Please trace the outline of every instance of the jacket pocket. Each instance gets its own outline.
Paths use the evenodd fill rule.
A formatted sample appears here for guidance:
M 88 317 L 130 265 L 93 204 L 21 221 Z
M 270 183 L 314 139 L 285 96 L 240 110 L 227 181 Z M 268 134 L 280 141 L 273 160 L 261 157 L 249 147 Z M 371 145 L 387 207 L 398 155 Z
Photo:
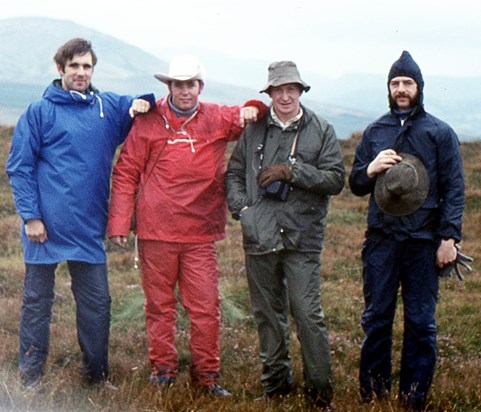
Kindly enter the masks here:
M 243 241 L 244 245 L 258 245 L 259 241 L 256 220 L 255 205 L 249 207 L 243 211 L 240 217 L 240 221 L 243 235 Z

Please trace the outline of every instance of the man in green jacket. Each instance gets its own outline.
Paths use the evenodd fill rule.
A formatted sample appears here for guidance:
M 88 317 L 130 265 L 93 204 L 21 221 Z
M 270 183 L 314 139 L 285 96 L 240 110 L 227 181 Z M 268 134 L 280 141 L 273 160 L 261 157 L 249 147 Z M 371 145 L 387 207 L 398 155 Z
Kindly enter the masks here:
M 260 91 L 267 93 L 272 101 L 269 116 L 249 125 L 244 131 L 231 157 L 226 175 L 226 188 L 229 207 L 234 218 L 240 219 L 242 225 L 247 275 L 253 311 L 257 323 L 260 343 L 260 357 L 263 363 L 262 384 L 266 392 L 264 398 L 286 395 L 292 391 L 292 376 L 289 349 L 288 306 L 296 323 L 304 364 L 305 392 L 317 406 L 329 406 L 333 395 L 331 361 L 328 334 L 320 301 L 320 258 L 330 195 L 337 195 L 344 186 L 344 173 L 343 157 L 333 128 L 327 121 L 300 104 L 300 95 L 311 88 L 300 77 L 295 63 L 288 61 L 272 63 L 269 67 L 268 84 Z

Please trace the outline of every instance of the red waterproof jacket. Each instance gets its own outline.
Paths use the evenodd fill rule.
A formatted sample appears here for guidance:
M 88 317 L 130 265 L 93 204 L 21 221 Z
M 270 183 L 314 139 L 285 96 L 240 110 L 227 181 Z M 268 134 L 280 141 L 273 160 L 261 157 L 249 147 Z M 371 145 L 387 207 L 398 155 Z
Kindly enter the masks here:
M 136 231 L 139 238 L 144 239 L 186 243 L 208 242 L 221 239 L 225 236 L 226 206 L 224 191 L 225 154 L 227 142 L 238 139 L 242 131 L 239 121 L 240 107 L 199 102 L 197 111 L 192 118 L 177 117 L 168 105 L 167 98 L 157 100 L 157 107 L 145 115 L 137 116 L 122 149 L 113 173 L 112 189 L 107 236 L 124 236 L 128 235 L 135 204 L 136 218 Z M 264 117 L 268 107 L 258 100 L 247 101 L 244 106 L 257 106 L 260 111 L 258 117 Z

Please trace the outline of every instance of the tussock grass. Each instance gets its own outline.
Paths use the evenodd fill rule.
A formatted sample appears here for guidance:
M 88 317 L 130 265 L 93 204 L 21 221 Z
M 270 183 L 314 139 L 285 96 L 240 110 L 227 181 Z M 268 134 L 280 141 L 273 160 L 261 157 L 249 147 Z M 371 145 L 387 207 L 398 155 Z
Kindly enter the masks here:
M 121 389 L 117 393 L 83 384 L 80 372 L 81 360 L 75 330 L 75 308 L 70 289 L 70 280 L 65 265 L 60 265 L 57 276 L 50 353 L 45 377 L 39 391 L 24 391 L 20 385 L 17 368 L 18 326 L 24 270 L 18 233 L 19 219 L 15 214 L 6 176 L 1 174 L 0 182 L 0 411 L 70 412 L 81 411 L 154 411 L 159 412 L 224 411 L 228 412 L 313 411 L 305 401 L 302 392 L 302 362 L 294 326 L 291 332 L 291 352 L 296 389 L 294 394 L 281 402 L 254 402 L 263 393 L 259 383 L 261 371 L 255 322 L 252 318 L 245 274 L 242 238 L 238 222 L 229 219 L 226 239 L 217 244 L 223 317 L 222 340 L 222 384 L 234 394 L 230 400 L 213 400 L 197 392 L 191 385 L 189 375 L 189 323 L 184 311 L 179 304 L 177 342 L 180 362 L 180 372 L 177 383 L 168 391 L 160 391 L 148 383 L 147 343 L 140 272 L 133 269 L 132 240 L 127 252 L 108 244 L 110 289 L 113 300 L 110 351 L 111 380 Z M 402 330 L 402 305 L 398 309 L 394 330 L 394 392 L 388 401 L 366 405 L 359 404 L 357 377 L 360 347 L 363 335 L 359 322 L 363 307 L 360 253 L 365 227 L 367 199 L 354 198 L 346 187 L 340 195 L 332 198 L 322 259 L 321 300 L 329 327 L 335 379 L 335 403 L 339 411 L 398 411 L 396 395 Z M 481 238 L 481 142 L 462 144 L 466 181 L 466 209 L 462 250 L 475 258 L 474 273 L 465 273 L 465 283 L 454 278 L 442 280 L 437 314 L 438 326 L 438 362 L 428 406 L 429 411 L 481 411 L 481 388 L 479 384 L 481 365 L 481 281 L 480 273 Z M 12 128 L 0 128 L 0 167 L 4 167 Z M 346 166 L 349 171 L 359 134 L 342 143 Z

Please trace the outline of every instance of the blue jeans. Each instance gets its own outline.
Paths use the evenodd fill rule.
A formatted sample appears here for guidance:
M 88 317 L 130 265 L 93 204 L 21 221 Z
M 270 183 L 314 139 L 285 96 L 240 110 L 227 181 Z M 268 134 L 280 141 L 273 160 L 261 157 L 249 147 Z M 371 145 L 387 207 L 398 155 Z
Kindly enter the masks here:
M 75 261 L 68 261 L 68 266 L 71 278 L 71 288 L 77 307 L 77 335 L 79 344 L 83 354 L 83 373 L 90 382 L 98 382 L 107 379 L 108 373 L 108 344 L 109 336 L 111 299 L 109 293 L 106 264 L 93 264 Z M 26 264 L 26 273 L 24 282 L 23 301 L 20 322 L 20 332 L 19 367 L 23 382 L 28 385 L 37 381 L 43 374 L 49 348 L 50 325 L 54 298 L 55 272 L 57 264 Z
M 361 321 L 365 334 L 361 350 L 360 371 L 360 388 L 362 400 L 369 401 L 373 395 L 384 397 L 391 390 L 392 376 L 392 360 L 391 356 L 393 324 L 397 302 L 398 290 L 400 286 L 404 312 L 404 330 L 400 374 L 400 399 L 414 409 L 422 409 L 434 374 L 436 358 L 436 332 L 435 311 L 439 286 L 438 273 L 435 263 L 436 245 L 432 241 L 411 239 L 400 241 L 378 234 L 367 236 L 363 251 L 363 273 L 365 308 Z

